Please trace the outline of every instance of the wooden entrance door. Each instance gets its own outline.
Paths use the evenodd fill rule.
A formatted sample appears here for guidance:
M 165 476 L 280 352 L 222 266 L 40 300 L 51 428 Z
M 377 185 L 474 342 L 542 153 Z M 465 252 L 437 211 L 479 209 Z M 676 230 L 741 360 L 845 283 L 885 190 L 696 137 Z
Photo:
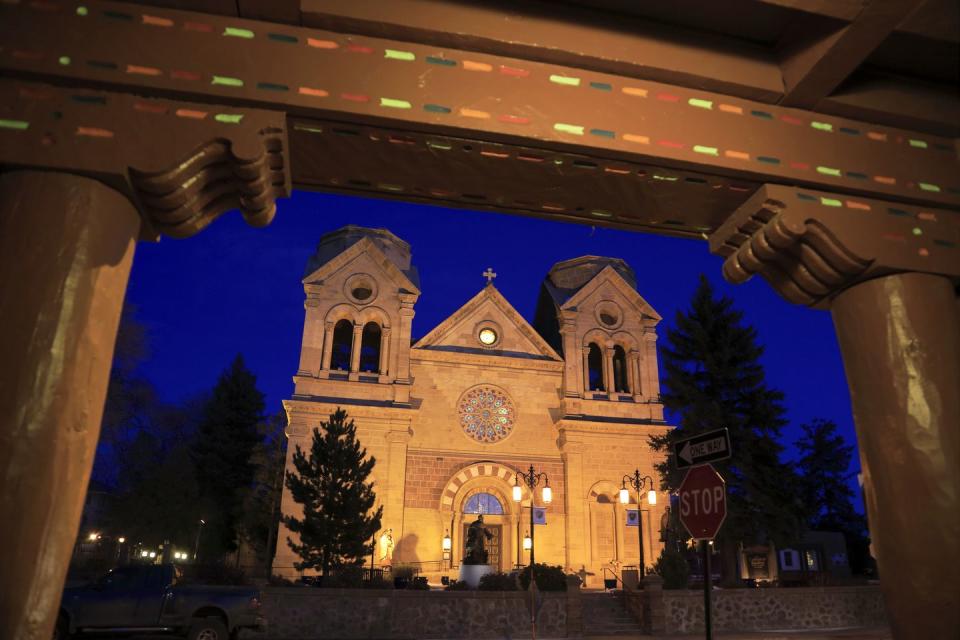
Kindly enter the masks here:
M 488 563 L 499 570 L 503 570 L 501 565 L 502 547 L 502 525 L 496 524 L 488 524 L 484 523 L 484 527 L 492 534 L 492 538 L 484 540 L 484 546 L 488 556 Z M 463 524 L 463 535 L 462 540 L 466 541 L 469 527 L 469 524 Z

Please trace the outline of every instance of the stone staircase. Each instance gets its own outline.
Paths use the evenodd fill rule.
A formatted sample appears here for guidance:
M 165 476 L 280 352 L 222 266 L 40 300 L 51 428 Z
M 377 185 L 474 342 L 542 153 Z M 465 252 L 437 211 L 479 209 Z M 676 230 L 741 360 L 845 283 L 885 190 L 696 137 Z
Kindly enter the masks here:
M 585 591 L 581 593 L 583 636 L 592 636 L 638 635 L 642 633 L 641 627 L 626 609 L 623 595 L 620 591 L 608 592 L 595 592 Z

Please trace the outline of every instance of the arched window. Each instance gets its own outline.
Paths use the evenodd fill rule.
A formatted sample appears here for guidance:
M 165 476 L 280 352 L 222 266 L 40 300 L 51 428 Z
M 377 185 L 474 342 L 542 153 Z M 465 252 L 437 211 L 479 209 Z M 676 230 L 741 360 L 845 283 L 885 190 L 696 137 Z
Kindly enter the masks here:
M 597 495 L 597 502 L 601 504 L 612 504 L 613 500 L 607 495 L 602 493 Z
M 589 344 L 588 365 L 588 378 L 590 390 L 605 391 L 603 376 L 603 356 L 600 347 L 594 343 Z
M 482 514 L 501 515 L 504 513 L 502 505 L 494 495 L 487 493 L 478 493 L 470 497 L 466 502 L 463 510 L 465 514 Z
M 359 370 L 362 372 L 378 372 L 380 364 L 381 334 L 382 335 L 380 326 L 375 322 L 368 322 L 363 328 L 361 341 Z
M 348 371 L 350 370 L 353 334 L 353 323 L 345 319 L 337 322 L 334 328 L 331 355 L 330 369 Z
M 630 392 L 629 386 L 626 355 L 624 350 L 621 346 L 617 345 L 614 349 L 613 359 L 614 387 L 615 392 L 626 393 Z

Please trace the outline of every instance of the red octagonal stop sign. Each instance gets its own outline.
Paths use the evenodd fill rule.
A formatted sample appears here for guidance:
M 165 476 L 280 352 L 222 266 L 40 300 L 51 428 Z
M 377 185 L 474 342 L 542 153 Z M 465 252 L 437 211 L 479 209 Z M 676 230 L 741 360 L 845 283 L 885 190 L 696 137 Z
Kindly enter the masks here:
M 725 482 L 710 464 L 693 467 L 689 470 L 679 489 L 680 519 L 692 537 L 697 540 L 713 539 L 726 518 L 727 511 Z

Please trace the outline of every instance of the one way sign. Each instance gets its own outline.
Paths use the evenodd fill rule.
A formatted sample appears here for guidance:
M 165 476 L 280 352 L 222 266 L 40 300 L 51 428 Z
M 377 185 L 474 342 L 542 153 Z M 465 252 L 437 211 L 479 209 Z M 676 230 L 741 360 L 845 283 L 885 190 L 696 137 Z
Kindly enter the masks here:
M 723 428 L 686 439 L 674 443 L 674 450 L 677 468 L 681 469 L 714 461 L 729 458 L 731 454 L 731 450 L 728 430 Z

